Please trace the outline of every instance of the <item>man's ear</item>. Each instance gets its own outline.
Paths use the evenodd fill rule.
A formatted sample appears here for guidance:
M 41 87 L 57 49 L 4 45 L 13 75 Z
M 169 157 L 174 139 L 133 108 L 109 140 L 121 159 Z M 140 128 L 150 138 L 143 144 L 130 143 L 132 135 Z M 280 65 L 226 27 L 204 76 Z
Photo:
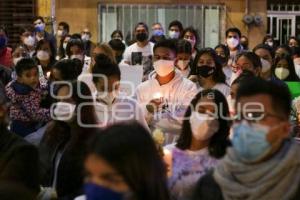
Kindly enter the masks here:
M 289 137 L 290 136 L 291 124 L 287 121 L 288 122 L 283 122 L 282 129 L 282 138 L 284 138 L 284 139 Z
M 178 62 L 178 58 L 177 57 L 174 61 L 174 66 L 177 66 Z

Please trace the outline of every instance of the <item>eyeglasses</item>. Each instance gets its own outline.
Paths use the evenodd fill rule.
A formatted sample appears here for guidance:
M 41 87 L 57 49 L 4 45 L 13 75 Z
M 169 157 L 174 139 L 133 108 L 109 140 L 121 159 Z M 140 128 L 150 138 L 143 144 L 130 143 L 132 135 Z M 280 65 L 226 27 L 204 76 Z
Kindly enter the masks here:
M 264 120 L 269 117 L 276 118 L 281 120 L 285 119 L 284 118 L 278 115 L 270 113 L 262 112 L 248 112 L 246 113 L 240 113 L 234 116 L 233 121 L 235 122 L 239 122 L 243 120 L 245 120 L 249 122 L 260 122 Z

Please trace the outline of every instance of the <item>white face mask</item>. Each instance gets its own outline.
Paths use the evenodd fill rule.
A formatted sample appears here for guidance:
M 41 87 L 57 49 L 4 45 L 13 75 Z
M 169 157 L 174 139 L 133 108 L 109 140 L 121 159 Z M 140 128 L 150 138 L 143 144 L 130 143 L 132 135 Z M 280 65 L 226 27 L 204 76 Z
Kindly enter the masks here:
M 196 41 L 191 39 L 184 39 L 187 41 L 191 44 L 192 48 L 194 48 L 196 43 Z
M 37 58 L 42 61 L 46 61 L 50 59 L 50 56 L 48 52 L 43 50 L 39 50 L 37 53 Z
M 112 105 L 114 101 L 118 96 L 119 95 L 119 91 L 117 90 L 109 92 L 97 92 L 97 98 L 101 103 L 101 101 L 107 104 L 108 105 Z
M 64 33 L 64 31 L 62 30 L 58 30 L 57 32 L 57 36 L 60 37 L 62 37 Z
M 275 69 L 275 74 L 278 79 L 282 80 L 286 79 L 289 75 L 289 70 L 285 68 L 281 67 Z
M 203 141 L 207 140 L 213 136 L 218 130 L 219 128 L 219 124 L 217 120 L 215 119 L 214 119 L 207 114 L 201 114 L 195 111 L 193 111 L 189 121 L 190 121 L 191 128 L 193 136 L 196 140 L 200 140 Z
M 66 50 L 67 46 L 68 43 L 63 43 L 63 49 Z
M 31 36 L 29 36 L 24 39 L 24 44 L 28 46 L 33 47 L 35 44 L 35 38 Z
M 274 43 L 272 42 L 267 42 L 265 43 L 271 47 L 273 47 Z
M 159 76 L 164 77 L 171 73 L 173 70 L 174 72 L 174 61 L 170 60 L 158 60 L 153 63 L 154 67 L 154 68 L 156 72 Z
M 70 103 L 62 102 L 58 102 L 57 104 L 56 102 L 54 109 L 53 108 L 52 118 L 56 120 L 67 122 L 68 122 L 72 121 L 75 115 L 75 111 L 76 105 Z
M 180 32 L 173 31 L 169 31 L 169 37 L 172 39 L 178 39 L 180 34 Z
M 14 67 L 15 66 L 16 66 L 18 62 L 22 59 L 23 59 L 23 57 L 19 57 L 17 58 L 13 58 Z
M 78 54 L 74 55 L 71 55 L 71 59 L 75 59 L 75 58 L 80 60 L 83 61 L 83 57 L 84 58 L 82 54 Z
M 87 41 L 90 40 L 90 36 L 87 34 L 83 34 L 81 37 L 81 38 L 83 41 Z
M 182 70 L 182 71 L 187 69 L 189 62 L 189 60 L 178 60 L 177 65 L 180 70 Z
M 232 38 L 227 39 L 227 45 L 231 48 L 233 49 L 237 47 L 239 43 L 239 40 L 232 37 Z
M 271 63 L 265 59 L 261 58 L 262 68 L 262 72 L 264 73 L 268 72 L 271 68 Z

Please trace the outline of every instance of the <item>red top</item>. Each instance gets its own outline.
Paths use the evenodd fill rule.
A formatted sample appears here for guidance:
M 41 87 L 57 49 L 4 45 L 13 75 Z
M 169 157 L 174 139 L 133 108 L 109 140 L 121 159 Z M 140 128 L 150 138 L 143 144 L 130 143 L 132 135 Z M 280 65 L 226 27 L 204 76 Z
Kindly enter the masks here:
M 0 50 L 0 65 L 3 65 L 7 67 L 11 67 L 13 66 L 12 57 L 12 49 L 8 47 L 7 47 L 1 52 Z

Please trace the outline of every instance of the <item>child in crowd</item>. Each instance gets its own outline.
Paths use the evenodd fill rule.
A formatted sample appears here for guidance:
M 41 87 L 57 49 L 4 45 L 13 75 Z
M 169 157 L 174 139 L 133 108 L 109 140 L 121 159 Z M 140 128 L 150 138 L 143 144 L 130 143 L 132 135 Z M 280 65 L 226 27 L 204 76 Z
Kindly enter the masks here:
M 11 131 L 23 137 L 25 137 L 41 128 L 44 124 L 50 120 L 50 113 L 49 109 L 41 108 L 40 104 L 42 100 L 44 95 L 46 95 L 46 89 L 44 85 L 43 86 L 39 84 L 38 66 L 33 59 L 28 58 L 24 58 L 19 61 L 15 67 L 17 79 L 10 82 L 5 88 L 7 97 L 11 103 L 10 112 L 11 123 L 10 127 Z

